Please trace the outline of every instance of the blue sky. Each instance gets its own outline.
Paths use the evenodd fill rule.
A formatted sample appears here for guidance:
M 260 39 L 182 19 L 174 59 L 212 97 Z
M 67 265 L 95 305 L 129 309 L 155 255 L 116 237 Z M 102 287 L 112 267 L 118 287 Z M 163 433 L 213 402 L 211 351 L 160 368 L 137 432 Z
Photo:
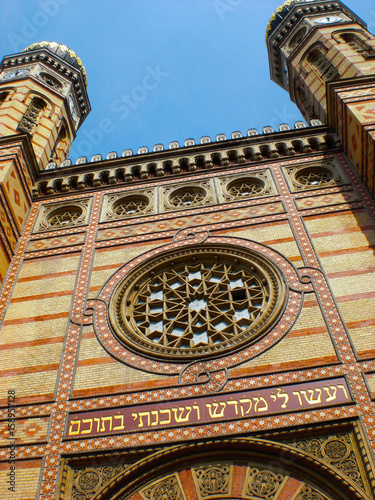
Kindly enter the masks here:
M 119 153 L 129 148 L 136 152 L 139 147 L 146 146 L 151 150 L 155 144 L 162 143 L 167 149 L 169 142 L 193 138 L 198 142 L 202 136 L 209 135 L 213 141 L 218 133 L 225 133 L 229 138 L 232 131 L 239 130 L 245 135 L 248 128 L 257 128 L 260 133 L 263 126 L 270 125 L 277 129 L 278 124 L 285 122 L 291 125 L 301 118 L 297 108 L 290 101 L 287 93 L 270 80 L 265 42 L 265 30 L 270 16 L 280 4 L 279 0 L 13 0 L 0 0 L 0 44 L 3 55 L 14 53 L 37 41 L 51 40 L 68 45 L 82 60 L 88 73 L 88 92 L 93 110 L 79 131 L 72 147 L 71 157 L 74 161 L 81 154 L 89 158 L 96 153 L 104 155 L 113 150 Z M 346 4 L 368 23 L 370 31 L 375 32 L 375 0 L 346 0 Z

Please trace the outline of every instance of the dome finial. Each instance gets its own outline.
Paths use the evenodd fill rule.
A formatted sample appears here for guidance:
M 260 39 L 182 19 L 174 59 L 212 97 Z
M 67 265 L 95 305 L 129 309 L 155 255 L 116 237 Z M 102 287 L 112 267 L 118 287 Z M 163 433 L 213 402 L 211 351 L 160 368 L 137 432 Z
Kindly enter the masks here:
M 50 41 L 40 41 L 42 42 L 35 43 L 25 48 L 23 52 L 44 48 L 47 49 L 56 55 L 81 71 L 84 82 L 87 88 L 87 76 L 85 68 L 80 58 L 76 54 L 76 53 L 65 45 Z

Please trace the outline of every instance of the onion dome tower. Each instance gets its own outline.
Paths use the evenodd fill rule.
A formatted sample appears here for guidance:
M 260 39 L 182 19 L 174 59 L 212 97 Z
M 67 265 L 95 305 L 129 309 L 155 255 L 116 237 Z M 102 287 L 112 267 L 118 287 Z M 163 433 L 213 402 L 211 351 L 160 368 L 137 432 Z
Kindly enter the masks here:
M 85 69 L 77 55 L 67 47 L 54 42 L 41 42 L 28 47 L 22 52 L 4 57 L 0 65 L 0 250 L 0 282 L 2 281 L 12 257 L 32 202 L 32 187 L 38 177 L 38 173 L 44 169 L 49 161 L 57 160 L 62 161 L 67 157 L 76 132 L 87 116 L 91 109 L 87 93 L 87 81 Z
M 332 126 L 341 137 L 346 153 L 360 174 L 363 181 L 374 196 L 375 190 L 373 169 L 374 171 L 375 114 L 370 110 L 375 108 L 375 37 L 367 31 L 367 26 L 360 18 L 340 1 L 320 0 L 289 0 L 278 8 L 269 21 L 266 34 L 266 41 L 268 49 L 271 79 L 290 93 L 291 98 L 296 104 L 307 122 L 317 119 Z
M 5 136 L 24 133 L 29 136 L 37 161 L 39 170 L 43 169 L 49 160 L 64 160 L 67 156 L 72 142 L 78 129 L 86 118 L 91 109 L 87 93 L 87 80 L 86 71 L 80 59 L 74 52 L 64 45 L 53 42 L 41 42 L 29 46 L 20 53 L 4 57 L 0 66 L 0 135 Z

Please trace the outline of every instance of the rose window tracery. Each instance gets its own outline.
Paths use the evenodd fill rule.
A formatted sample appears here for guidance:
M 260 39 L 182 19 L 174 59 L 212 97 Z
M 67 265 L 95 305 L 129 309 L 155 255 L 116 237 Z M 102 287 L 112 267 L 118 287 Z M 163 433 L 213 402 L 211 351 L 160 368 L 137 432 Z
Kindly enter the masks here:
M 281 276 L 275 266 L 264 257 L 254 252 L 239 252 L 227 247 L 213 246 L 203 247 L 192 250 L 182 250 L 176 255 L 158 257 L 134 272 L 121 282 L 115 291 L 110 305 L 110 319 L 117 336 L 129 346 L 161 357 L 172 356 L 192 357 L 198 354 L 208 355 L 238 346 L 264 334 L 280 313 L 284 301 L 285 287 Z

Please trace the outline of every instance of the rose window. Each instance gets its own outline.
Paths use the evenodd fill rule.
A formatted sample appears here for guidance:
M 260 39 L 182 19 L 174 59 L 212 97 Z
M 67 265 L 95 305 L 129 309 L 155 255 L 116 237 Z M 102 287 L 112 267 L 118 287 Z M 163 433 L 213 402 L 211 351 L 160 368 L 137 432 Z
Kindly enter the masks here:
M 228 191 L 231 196 L 238 197 L 244 196 L 249 197 L 259 195 L 263 191 L 265 187 L 264 183 L 259 179 L 251 178 L 247 178 L 242 180 L 237 180 L 229 184 Z
M 56 227 L 54 228 L 76 225 L 82 221 L 83 211 L 81 207 L 77 206 L 63 206 L 50 212 L 47 218 L 47 222 L 50 227 Z
M 144 350 L 158 356 L 176 356 L 191 357 L 200 355 L 208 355 L 227 350 L 253 340 L 266 332 L 278 316 L 282 308 L 284 296 L 284 283 L 276 267 L 267 259 L 254 252 L 239 252 L 227 247 L 211 246 L 207 248 L 203 246 L 197 249 L 181 251 L 176 255 L 159 257 L 150 263 L 143 265 L 120 283 L 113 296 L 110 312 L 111 322 L 119 338 L 131 347 Z
M 132 216 L 138 214 L 142 214 L 149 205 L 149 201 L 146 197 L 140 196 L 130 197 L 120 199 L 117 203 L 115 203 L 112 210 L 116 215 L 121 217 L 128 216 Z
M 334 176 L 331 170 L 321 167 L 315 167 L 303 169 L 298 172 L 295 177 L 296 181 L 301 185 L 308 187 L 314 187 L 325 186 L 331 183 L 334 178 Z
M 181 208 L 190 206 L 199 205 L 206 197 L 206 193 L 204 189 L 199 188 L 195 187 L 189 188 L 182 188 L 175 191 L 171 194 L 170 199 L 171 204 L 175 207 Z

